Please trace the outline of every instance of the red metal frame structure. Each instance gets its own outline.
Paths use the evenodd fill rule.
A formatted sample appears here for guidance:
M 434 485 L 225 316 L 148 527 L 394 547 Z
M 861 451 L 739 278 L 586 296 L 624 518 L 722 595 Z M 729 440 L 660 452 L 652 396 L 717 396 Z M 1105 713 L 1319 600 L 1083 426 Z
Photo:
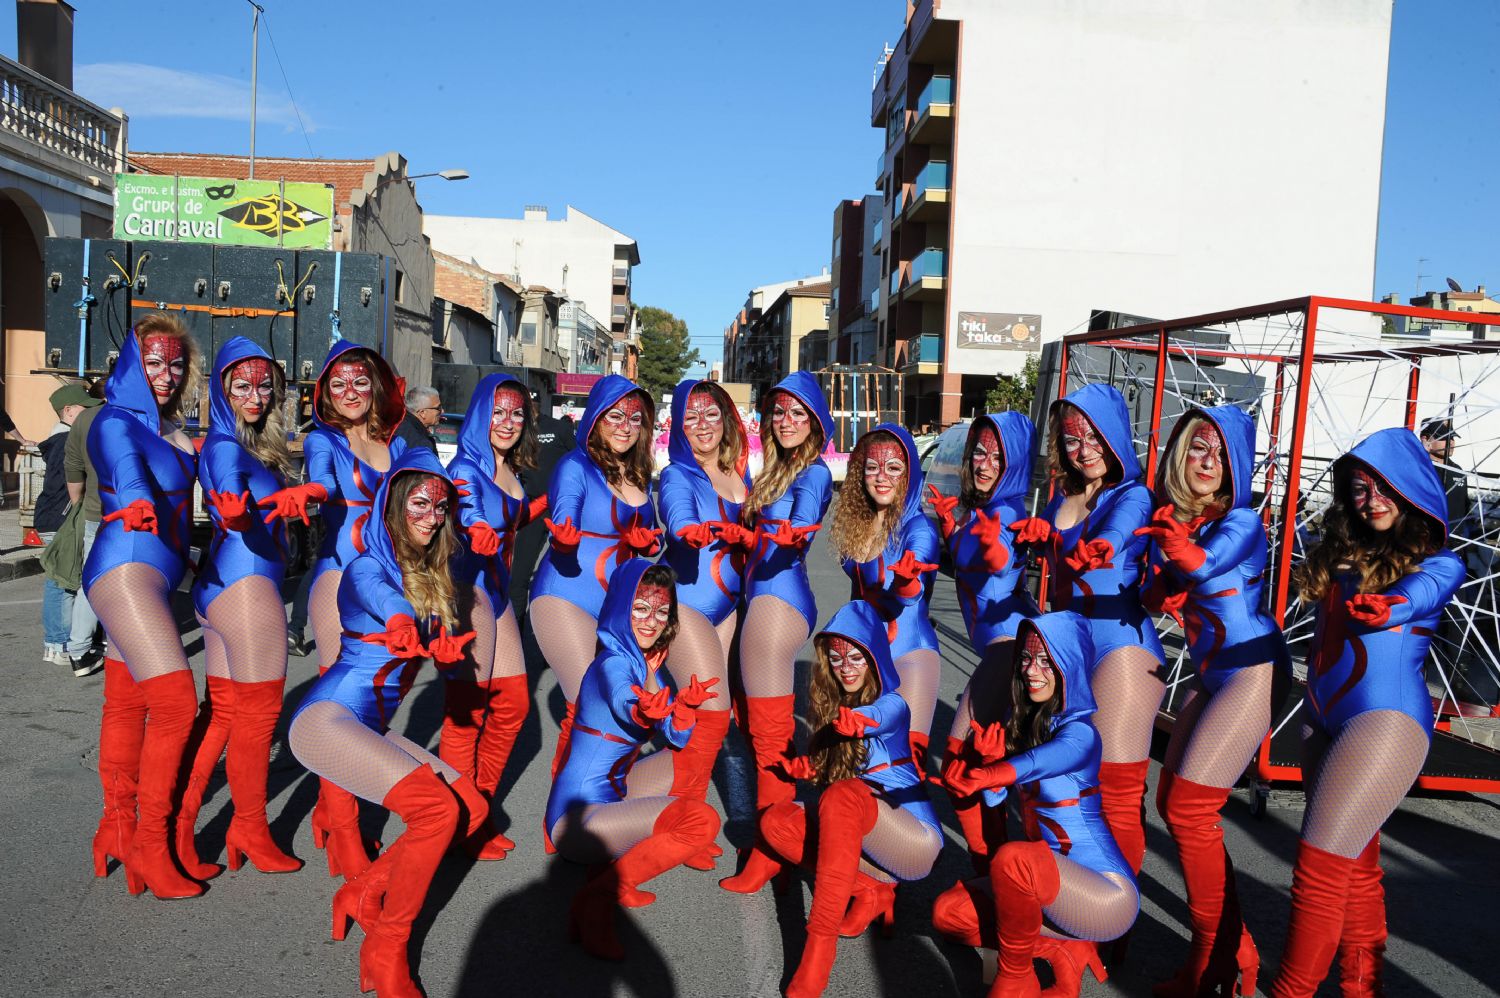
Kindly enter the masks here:
M 1309 416 L 1316 364 L 1403 360 L 1409 364 L 1404 411 L 1405 426 L 1415 431 L 1423 359 L 1437 356 L 1500 354 L 1500 342 L 1414 343 L 1397 339 L 1377 349 L 1318 352 L 1318 324 L 1323 312 L 1338 311 L 1431 320 L 1439 322 L 1500 327 L 1500 314 L 1457 312 L 1324 296 L 1310 295 L 1265 304 L 1164 321 L 1063 336 L 1058 379 L 1058 398 L 1067 394 L 1072 348 L 1089 346 L 1155 356 L 1145 483 L 1154 485 L 1160 447 L 1168 358 L 1241 361 L 1274 367 L 1274 386 L 1268 388 L 1270 446 L 1277 447 L 1288 414 L 1292 422 L 1286 454 L 1268 459 L 1263 489 L 1267 497 L 1264 518 L 1273 546 L 1273 575 L 1268 609 L 1283 627 L 1290 601 L 1290 580 Z M 1172 342 L 1172 333 L 1301 314 L 1300 341 L 1294 351 L 1275 353 L 1201 347 L 1189 342 Z M 1422 775 L 1416 784 L 1425 790 L 1500 793 L 1500 780 Z M 1273 764 L 1269 754 L 1269 735 L 1256 758 L 1256 775 L 1260 781 L 1301 780 L 1300 767 Z M 1280 466 L 1283 476 L 1278 516 L 1273 516 L 1272 496 Z M 1439 720 L 1438 731 L 1447 731 L 1448 722 Z M 1287 399 L 1290 378 L 1293 397 Z M 1043 600 L 1047 579 L 1043 572 Z

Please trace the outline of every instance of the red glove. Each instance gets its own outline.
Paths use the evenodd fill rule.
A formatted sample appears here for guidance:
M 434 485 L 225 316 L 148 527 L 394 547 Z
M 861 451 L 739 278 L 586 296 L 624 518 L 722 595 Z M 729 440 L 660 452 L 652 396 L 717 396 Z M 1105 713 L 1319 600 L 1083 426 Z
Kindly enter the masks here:
M 208 500 L 218 513 L 222 525 L 228 530 L 243 531 L 250 528 L 255 521 L 248 508 L 250 495 L 248 490 L 239 495 L 225 492 L 217 492 L 210 490 L 208 494 Z
M 956 528 L 953 512 L 959 503 L 959 498 L 943 496 L 934 485 L 928 485 L 933 507 L 938 518 L 941 537 L 946 541 Z
M 1389 623 L 1392 605 L 1408 603 L 1407 598 L 1399 595 L 1393 596 L 1376 593 L 1369 594 L 1361 593 L 1354 596 L 1345 603 L 1349 616 L 1354 620 L 1369 627 L 1383 628 Z
M 1010 529 L 1016 533 L 1016 544 L 1043 544 L 1051 542 L 1055 532 L 1051 523 L 1046 519 L 1039 517 L 1028 517 L 1010 524 Z
M 1001 522 L 998 514 L 988 515 L 982 511 L 975 511 L 975 517 L 973 533 L 980 543 L 982 555 L 986 568 L 993 572 L 1000 572 L 1007 566 L 1010 556 L 1007 546 L 1000 541 Z
M 971 719 L 972 736 L 971 741 L 975 751 L 985 763 L 1003 759 L 1006 753 L 1005 732 L 1002 722 L 994 722 L 987 726 L 982 726 L 975 720 Z
M 993 790 L 1009 786 L 1015 782 L 1016 774 L 1013 766 L 1009 762 L 999 761 L 994 763 L 976 767 L 968 767 L 955 777 L 948 780 L 948 785 L 960 796 L 969 796 L 984 790 Z
M 793 533 L 797 539 L 797 543 L 802 546 L 809 544 L 813 535 L 821 528 L 821 523 L 800 527 L 793 527 Z
M 579 545 L 582 535 L 581 531 L 573 525 L 571 518 L 566 518 L 559 524 L 550 519 L 544 519 L 544 524 L 552 536 L 551 541 L 552 547 L 560 553 L 573 553 Z
M 544 494 L 530 500 L 524 507 L 521 521 L 522 525 L 534 522 L 548 510 L 549 498 Z
M 622 532 L 621 537 L 622 542 L 635 551 L 647 555 L 655 555 L 660 549 L 661 530 L 645 527 L 639 523 L 633 523 Z
M 670 690 L 664 687 L 651 694 L 636 684 L 630 688 L 637 695 L 637 703 L 631 708 L 632 719 L 641 727 L 650 727 L 672 714 L 673 707 L 670 701 Z
M 156 510 L 153 504 L 148 499 L 137 499 L 112 513 L 103 516 L 101 522 L 121 521 L 124 529 L 128 531 L 148 531 L 154 534 L 158 534 Z
M 1134 531 L 1135 536 L 1148 536 L 1156 542 L 1163 557 L 1182 570 L 1188 572 L 1195 571 L 1203 565 L 1206 555 L 1203 549 L 1191 541 L 1190 534 L 1204 521 L 1196 519 L 1189 523 L 1182 523 L 1175 518 L 1175 505 L 1167 504 L 1155 511 L 1149 524 Z
M 311 524 L 305 509 L 310 502 L 325 502 L 328 498 L 327 488 L 317 483 L 308 483 L 282 489 L 259 501 L 257 505 L 261 508 L 271 507 L 271 511 L 264 518 L 268 524 L 277 518 L 286 518 L 299 517 L 305 525 Z
M 1143 606 L 1152 613 L 1166 613 L 1172 617 L 1180 627 L 1185 627 L 1182 610 L 1186 603 L 1188 594 L 1186 590 L 1176 592 L 1170 591 L 1163 574 L 1159 571 L 1150 585 L 1143 590 L 1141 597 Z
M 500 544 L 500 536 L 488 522 L 480 520 L 467 528 L 467 532 L 471 548 L 474 553 L 483 557 L 488 557 L 497 554 Z
M 438 634 L 428 645 L 428 653 L 438 664 L 449 665 L 459 662 L 465 657 L 464 649 L 477 635 L 473 631 L 459 635 L 449 635 L 444 627 L 440 626 Z
M 890 566 L 890 570 L 897 580 L 897 584 L 892 587 L 896 595 L 904 599 L 915 598 L 922 590 L 922 574 L 938 569 L 936 564 L 923 563 L 916 560 L 914 552 L 907 550 L 897 562 Z
M 945 787 L 953 787 L 956 781 L 960 780 L 967 764 L 961 752 L 947 757 L 942 768 L 941 774 L 929 778 L 930 782 Z
M 713 542 L 715 537 L 713 528 L 707 523 L 692 523 L 677 531 L 676 535 L 691 547 L 699 549 L 707 546 Z
M 865 738 L 865 729 L 875 726 L 877 722 L 871 718 L 847 707 L 841 706 L 833 724 L 835 731 L 842 736 L 853 738 Z
M 710 689 L 720 681 L 717 677 L 709 679 L 706 683 L 700 682 L 697 676 L 693 674 L 687 687 L 680 692 L 673 706 L 673 725 L 680 730 L 690 727 L 694 722 L 697 709 L 707 700 L 717 698 L 718 693 Z
M 736 522 L 711 521 L 707 524 L 715 533 L 719 541 L 727 545 L 741 548 L 747 550 L 754 547 L 756 542 L 756 532 Z
M 820 528 L 822 524 L 815 524 L 804 527 L 794 527 L 787 521 L 780 521 L 774 532 L 761 530 L 759 534 L 778 546 L 787 547 L 803 547 L 808 543 L 808 539 Z
M 1080 538 L 1074 550 L 1065 560 L 1066 565 L 1079 575 L 1096 569 L 1112 567 L 1115 550 L 1109 541 L 1101 538 L 1089 541 Z
M 466 498 L 471 496 L 472 492 L 464 488 L 470 483 L 466 480 L 462 479 L 453 479 L 452 481 L 457 497 Z
M 416 623 L 413 618 L 406 614 L 395 614 L 385 621 L 385 631 L 365 635 L 360 639 L 364 642 L 384 645 L 394 658 L 407 659 L 422 657 L 427 654 L 421 643 Z
M 778 764 L 781 771 L 790 781 L 812 781 L 817 777 L 816 769 L 809 756 L 786 756 Z

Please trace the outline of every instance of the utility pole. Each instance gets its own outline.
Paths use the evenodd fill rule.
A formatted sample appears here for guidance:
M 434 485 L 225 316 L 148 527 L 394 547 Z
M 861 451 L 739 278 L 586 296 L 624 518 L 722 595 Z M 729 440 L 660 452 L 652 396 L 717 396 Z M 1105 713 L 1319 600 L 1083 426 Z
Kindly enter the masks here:
M 264 11 L 263 7 L 252 0 L 247 0 L 253 8 L 252 33 L 252 64 L 251 87 L 250 120 L 249 165 L 248 172 L 250 180 L 255 178 L 256 107 L 258 75 L 258 25 L 260 14 Z

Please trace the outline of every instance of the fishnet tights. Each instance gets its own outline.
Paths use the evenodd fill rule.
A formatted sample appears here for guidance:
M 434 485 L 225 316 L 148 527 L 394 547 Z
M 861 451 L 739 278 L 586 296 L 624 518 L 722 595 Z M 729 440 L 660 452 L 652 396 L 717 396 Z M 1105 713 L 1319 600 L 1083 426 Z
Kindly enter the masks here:
M 583 676 L 596 654 L 598 622 L 587 612 L 559 597 L 539 596 L 530 603 L 530 615 L 533 633 L 548 665 L 552 669 L 566 700 L 571 703 L 576 703 Z
M 739 661 L 743 686 L 747 697 L 771 697 L 792 695 L 796 657 L 810 636 L 805 617 L 787 602 L 775 596 L 763 595 L 752 599 L 746 612 L 745 624 L 741 632 Z
M 1191 782 L 1213 787 L 1232 788 L 1256 753 L 1271 723 L 1274 665 L 1267 663 L 1236 670 L 1228 676 L 1217 691 L 1210 694 L 1196 676 L 1191 681 L 1187 698 L 1177 715 L 1163 764 L 1166 769 Z
M 972 730 L 970 721 L 977 719 L 982 726 L 1004 720 L 1009 711 L 1011 670 L 1014 638 L 995 639 L 986 648 L 960 699 L 950 731 L 950 737 L 962 741 L 970 735 Z
M 910 731 L 926 735 L 930 733 L 940 677 L 941 661 L 936 650 L 920 649 L 908 653 L 895 660 L 894 667 L 900 679 L 899 693 L 910 709 Z
M 632 797 L 622 801 L 589 805 L 561 816 L 551 830 L 551 839 L 565 858 L 580 863 L 596 863 L 618 858 L 634 846 L 654 834 L 654 826 L 661 812 L 675 800 L 668 796 Z
M 463 660 L 450 667 L 443 667 L 447 674 L 459 680 L 469 682 L 484 682 L 491 678 L 495 664 L 497 623 L 489 598 L 483 590 L 475 588 L 461 594 L 458 609 L 458 623 L 454 629 L 459 635 L 473 630 L 475 638 L 465 646 Z
M 451 784 L 459 779 L 458 772 L 417 744 L 395 733 L 379 734 L 362 723 L 347 706 L 331 701 L 318 701 L 301 710 L 292 723 L 288 737 L 293 754 L 307 769 L 358 797 L 379 804 L 399 781 L 420 766 L 430 765 Z
M 892 877 L 906 881 L 919 880 L 929 874 L 944 843 L 940 832 L 908 811 L 879 799 L 876 824 L 862 841 L 862 852 L 866 862 L 862 862 L 862 870 L 878 879 L 889 881 Z
M 1098 941 L 1116 940 L 1130 929 L 1137 917 L 1139 900 L 1137 888 L 1124 877 L 1113 873 L 1099 873 L 1053 851 L 1059 874 L 1059 892 L 1053 902 L 1042 908 L 1048 923 L 1043 930 L 1045 935 L 1055 938 L 1071 938 Z M 982 893 L 983 903 L 993 906 L 993 889 L 989 877 L 969 880 L 967 886 Z M 980 917 L 981 925 L 987 919 Z
M 189 665 L 180 637 L 180 629 L 171 608 L 171 593 L 162 574 L 155 568 L 143 562 L 128 562 L 109 570 L 88 590 L 88 600 L 105 628 L 109 641 L 108 656 L 124 661 L 133 679 L 137 682 L 188 669 Z
M 314 580 L 308 599 L 308 620 L 312 629 L 321 671 L 326 672 L 337 660 L 341 646 L 342 622 L 337 603 L 337 594 L 343 573 L 336 569 L 327 569 Z
M 1302 827 L 1302 839 L 1318 848 L 1350 859 L 1357 858 L 1405 796 L 1422 769 L 1429 747 L 1427 734 L 1410 716 L 1395 710 L 1374 710 L 1355 715 L 1332 739 L 1324 732 L 1305 723 L 1302 728 L 1304 782 L 1307 789 L 1307 804 Z
M 1165 693 L 1164 667 L 1152 653 L 1140 646 L 1128 646 L 1110 651 L 1097 664 L 1091 677 L 1092 691 L 1098 707 L 1092 720 L 1101 737 L 1104 762 L 1138 762 L 1148 757 L 1155 718 Z
M 202 618 L 207 674 L 228 678 L 238 683 L 260 683 L 284 678 L 287 670 L 287 627 L 278 586 L 265 576 L 248 576 L 237 581 L 220 593 L 207 608 L 206 619 Z

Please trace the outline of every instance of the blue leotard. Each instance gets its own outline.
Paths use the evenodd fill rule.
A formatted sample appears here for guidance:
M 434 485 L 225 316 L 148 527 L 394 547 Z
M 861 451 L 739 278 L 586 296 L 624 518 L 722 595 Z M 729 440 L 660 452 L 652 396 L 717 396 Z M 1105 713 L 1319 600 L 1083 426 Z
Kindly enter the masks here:
M 85 591 L 107 572 L 125 563 L 148 563 L 162 574 L 169 590 L 178 587 L 188 567 L 196 455 L 180 449 L 161 436 L 159 410 L 145 372 L 137 336 L 133 331 L 126 339 L 106 386 L 107 403 L 93 422 L 86 442 L 90 460 L 98 474 L 102 514 L 106 517 L 136 501 L 146 499 L 155 507 L 157 531 L 127 531 L 120 520 L 102 521 L 81 575 Z
M 509 599 L 512 557 L 517 533 L 524 523 L 527 507 L 526 496 L 513 497 L 494 482 L 496 463 L 490 436 L 494 397 L 501 385 L 512 382 L 525 398 L 527 390 L 516 378 L 499 373 L 486 376 L 478 384 L 458 433 L 457 452 L 447 467 L 451 477 L 466 482 L 461 488 L 470 494 L 460 499 L 459 521 L 467 528 L 482 520 L 488 523 L 500 537 L 499 552 L 491 556 L 470 555 L 473 575 L 489 597 L 497 615 L 502 614 Z
M 669 443 L 670 462 L 660 475 L 657 500 L 663 524 L 665 548 L 663 559 L 676 573 L 678 602 L 697 611 L 717 626 L 735 610 L 743 588 L 744 551 L 717 541 L 697 549 L 676 535 L 686 526 L 713 521 L 738 522 L 742 504 L 722 498 L 698 463 L 681 425 L 689 394 L 704 381 L 691 379 L 682 381 L 674 388 Z M 736 409 L 723 414 L 724 434 L 738 433 L 742 443 L 738 471 L 749 489 L 747 436 Z
M 782 546 L 761 537 L 749 560 L 745 593 L 747 602 L 764 595 L 779 597 L 803 615 L 811 632 L 817 626 L 817 607 L 806 572 L 805 559 L 809 546 Z M 821 523 L 831 500 L 832 474 L 820 457 L 798 474 L 783 495 L 760 509 L 755 528 L 772 533 L 782 523 L 801 528 Z M 766 395 L 767 402 L 780 390 L 795 397 L 819 422 L 825 442 L 832 439 L 833 421 L 824 395 L 815 378 L 807 372 L 797 370 L 782 380 Z M 770 414 L 762 413 L 762 426 L 770 427 Z M 762 436 L 770 440 L 769 429 Z
M 623 532 L 633 525 L 656 528 L 656 516 L 648 485 L 646 502 L 636 507 L 616 498 L 603 474 L 586 449 L 595 424 L 614 404 L 639 387 L 620 375 L 606 375 L 591 389 L 576 436 L 576 448 L 558 461 L 549 483 L 549 518 L 557 525 L 567 520 L 584 533 L 575 551 L 559 552 L 554 545 L 547 545 L 532 581 L 529 597 L 558 596 L 597 618 L 610 580 L 616 569 L 631 558 L 634 552 L 622 539 Z M 650 433 L 654 420 L 648 403 L 643 433 Z
M 921 591 L 910 597 L 899 595 L 894 589 L 897 580 L 888 568 L 910 550 L 919 562 L 936 565 L 939 560 L 940 537 L 937 530 L 922 510 L 923 476 L 914 440 L 905 428 L 893 423 L 883 423 L 874 428 L 896 437 L 905 451 L 907 467 L 907 485 L 900 523 L 883 552 L 871 561 L 859 562 L 846 558 L 842 559 L 842 568 L 851 580 L 851 598 L 869 603 L 886 623 L 891 655 L 896 659 L 916 650 L 938 651 L 938 642 L 929 615 L 929 607 L 936 569 L 923 573 Z M 850 487 L 858 487 L 860 469 L 856 469 Z
M 568 810 L 580 805 L 617 802 L 626 798 L 628 773 L 648 741 L 658 732 L 673 750 L 686 746 L 694 727 L 678 728 L 672 716 L 649 726 L 639 725 L 631 712 L 639 700 L 632 687 L 646 688 L 650 669 L 631 627 L 631 609 L 639 583 L 651 563 L 641 558 L 631 558 L 616 570 L 600 611 L 598 637 L 601 649 L 583 676 L 577 701 L 577 711 L 567 760 L 553 784 L 545 810 L 545 827 L 550 830 Z
M 395 659 L 384 645 L 361 640 L 367 635 L 384 632 L 388 618 L 402 613 L 416 620 L 423 643 L 429 641 L 437 630 L 431 621 L 420 619 L 404 593 L 402 572 L 385 525 L 384 515 L 391 485 L 401 473 L 416 473 L 448 478 L 434 453 L 424 448 L 410 448 L 395 459 L 376 493 L 372 515 L 363 530 L 365 550 L 346 565 L 337 593 L 342 633 L 339 655 L 333 666 L 316 680 L 296 713 L 319 701 L 332 701 L 346 706 L 366 727 L 383 734 L 406 693 L 410 690 L 425 658 Z
M 1051 585 L 1049 600 L 1052 610 L 1071 609 L 1079 612 L 1089 621 L 1096 663 L 1118 648 L 1139 646 L 1165 663 L 1165 655 L 1153 624 L 1140 602 L 1140 587 L 1147 541 L 1133 532 L 1147 523 L 1152 513 L 1152 494 L 1140 480 L 1142 472 L 1132 444 L 1128 412 L 1122 395 L 1110 385 L 1087 385 L 1053 404 L 1051 419 L 1061 418 L 1060 407 L 1070 404 L 1084 413 L 1122 471 L 1122 480 L 1099 491 L 1086 517 L 1066 530 L 1060 530 L 1042 551 L 1048 562 Z M 1077 574 L 1064 561 L 1080 540 L 1107 540 L 1115 551 L 1111 565 Z M 1054 524 L 1064 497 L 1059 490 L 1041 516 Z
M 1191 407 L 1182 414 L 1163 452 L 1166 460 L 1178 461 L 1179 432 L 1194 415 L 1208 419 L 1219 431 L 1225 452 L 1224 471 L 1230 477 L 1232 508 L 1199 528 L 1195 542 L 1205 553 L 1202 565 L 1189 573 L 1164 558 L 1155 543 L 1149 547 L 1150 567 L 1155 574 L 1150 587 L 1167 594 L 1187 592 L 1183 613 L 1189 653 L 1205 688 L 1214 693 L 1235 670 L 1270 662 L 1290 674 L 1290 661 L 1281 630 L 1262 608 L 1268 541 L 1261 519 L 1250 506 L 1255 436 L 1255 422 L 1239 407 L 1227 405 L 1207 408 Z M 1159 494 L 1158 507 L 1171 501 Z
M 314 578 L 329 570 L 344 570 L 365 547 L 362 533 L 369 518 L 371 505 L 385 474 L 356 458 L 343 431 L 324 421 L 319 412 L 319 402 L 331 365 L 345 352 L 356 349 L 364 350 L 383 371 L 385 383 L 393 387 L 384 401 L 384 422 L 389 434 L 387 441 L 392 465 L 406 448 L 406 442 L 396 435 L 396 429 L 404 414 L 404 379 L 397 378 L 385 360 L 373 351 L 347 340 L 339 340 L 332 345 L 317 380 L 314 391 L 313 416 L 316 427 L 304 440 L 306 482 L 322 485 L 328 491 L 328 499 L 319 505 L 326 530 L 313 569 Z
M 1025 559 L 1017 556 L 1009 526 L 1028 515 L 1025 505 L 1033 474 L 1035 426 L 1025 414 L 1009 411 L 981 416 L 971 425 L 964 452 L 967 461 L 979 432 L 987 425 L 995 431 L 1001 446 L 1003 465 L 1000 479 L 982 508 L 987 516 L 999 516 L 1001 528 L 998 542 L 1006 548 L 1006 565 L 998 572 L 992 572 L 986 563 L 984 545 L 974 531 L 978 521 L 972 512 L 960 507 L 955 530 L 948 540 L 953 566 L 958 601 L 974 651 L 980 653 L 997 638 L 1013 638 L 1021 621 L 1040 612 L 1025 584 Z
M 217 509 L 206 501 L 215 530 L 192 593 L 195 607 L 200 616 L 223 590 L 246 576 L 264 576 L 279 587 L 285 575 L 285 527 L 278 517 L 268 526 L 256 511 L 256 503 L 286 486 L 281 472 L 267 468 L 256 456 L 242 446 L 236 434 L 236 417 L 222 385 L 226 372 L 238 362 L 255 356 L 270 361 L 269 354 L 250 340 L 236 336 L 223 345 L 216 356 L 209 382 L 211 426 L 199 456 L 199 480 L 206 496 L 209 491 L 239 494 L 250 493 L 247 503 L 252 514 L 250 526 L 244 530 L 229 530 L 222 525 Z
M 1382 591 L 1384 595 L 1404 597 L 1405 601 L 1391 605 L 1389 621 L 1379 629 L 1350 619 L 1345 602 L 1358 592 L 1358 573 L 1339 574 L 1321 604 L 1308 661 L 1307 709 L 1312 721 L 1334 736 L 1351 717 L 1371 710 L 1395 710 L 1407 714 L 1430 736 L 1435 718 L 1432 700 L 1423 678 L 1423 664 L 1443 610 L 1464 580 L 1464 564 L 1454 553 L 1444 548 L 1424 559 L 1419 567 Z M 1371 434 L 1334 464 L 1336 494 L 1347 495 L 1349 477 L 1357 464 L 1363 464 L 1436 525 L 1446 540 L 1446 495 L 1420 440 L 1409 430 L 1394 427 Z

